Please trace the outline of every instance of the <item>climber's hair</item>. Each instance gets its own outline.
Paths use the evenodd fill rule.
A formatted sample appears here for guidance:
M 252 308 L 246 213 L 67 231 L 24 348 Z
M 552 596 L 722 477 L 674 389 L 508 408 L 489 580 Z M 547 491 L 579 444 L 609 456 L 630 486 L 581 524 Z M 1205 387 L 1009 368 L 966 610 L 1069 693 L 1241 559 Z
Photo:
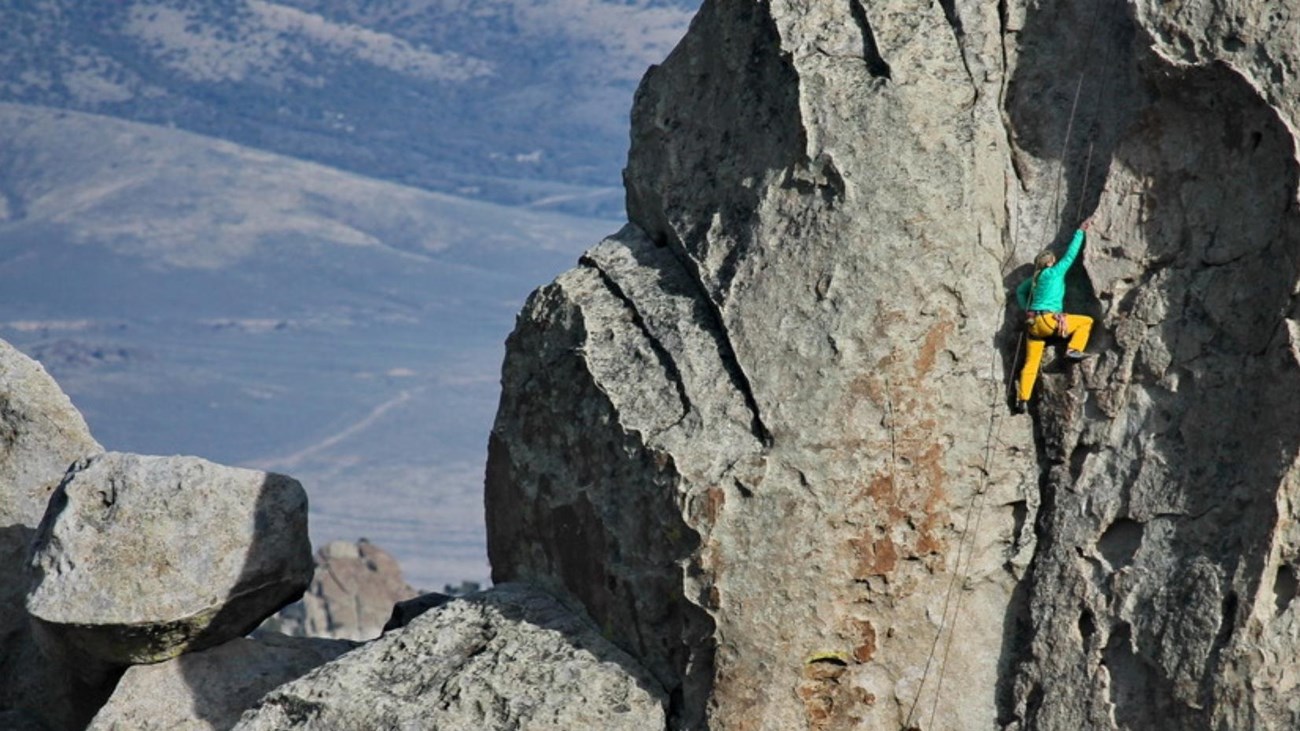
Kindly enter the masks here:
M 1050 267 L 1056 263 L 1056 256 L 1049 250 L 1044 250 L 1037 255 L 1034 260 L 1034 266 L 1036 272 Z

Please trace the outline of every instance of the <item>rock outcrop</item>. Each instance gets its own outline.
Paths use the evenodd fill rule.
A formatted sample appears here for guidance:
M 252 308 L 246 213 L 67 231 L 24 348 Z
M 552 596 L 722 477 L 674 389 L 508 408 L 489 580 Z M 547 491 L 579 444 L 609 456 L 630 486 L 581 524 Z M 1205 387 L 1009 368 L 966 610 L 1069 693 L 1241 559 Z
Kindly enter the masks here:
M 0 340 L 0 727 L 18 729 L 38 722 L 57 729 L 83 725 L 109 688 L 80 683 L 65 667 L 42 658 L 29 627 L 23 604 L 28 582 L 24 569 L 28 547 L 45 510 L 46 503 L 73 462 L 104 451 L 91 435 L 82 416 L 41 365 Z
M 302 599 L 286 607 L 265 623 L 267 628 L 292 636 L 344 639 L 359 641 L 374 639 L 382 633 L 397 604 L 416 597 L 417 592 L 404 581 L 397 561 L 387 552 L 363 538 L 359 542 L 339 541 L 331 542 L 316 552 L 314 575 Z
M 670 694 L 673 729 L 1282 729 L 1300 726 L 1297 492 L 1300 443 L 1300 321 L 1296 210 L 1300 14 L 1272 2 L 1067 0 L 706 3 L 680 46 L 646 77 L 636 99 L 626 183 L 630 224 L 529 300 L 508 343 L 501 403 L 490 444 L 486 497 L 494 580 L 532 582 L 577 598 L 618 645 L 647 665 Z M 1096 222 L 1071 279 L 1067 309 L 1096 316 L 1091 362 L 1073 368 L 1049 357 L 1029 419 L 1009 416 L 1005 390 L 1015 368 L 1019 316 L 1009 295 L 1039 247 L 1062 243 L 1085 215 Z
M 513 728 L 546 731 L 585 729 L 642 731 L 665 728 L 662 689 L 631 658 L 602 638 L 597 629 L 544 593 L 528 587 L 505 585 L 431 609 L 411 622 L 268 694 L 234 726 L 244 731 L 283 731 L 312 728 L 349 729 L 392 728 L 500 729 Z
M 186 654 L 161 663 L 133 666 L 124 673 L 108 703 L 96 714 L 87 731 L 173 731 L 180 729 L 224 731 L 233 727 L 243 712 L 274 688 L 299 677 L 353 648 L 356 644 L 348 641 L 289 637 L 272 633 L 263 633 L 256 639 L 239 638 L 210 649 Z
M 55 651 L 111 666 L 150 663 L 213 646 L 248 633 L 266 617 L 300 596 L 312 573 L 311 551 L 307 533 L 306 495 L 298 481 L 282 475 L 222 466 L 193 457 L 150 457 L 110 452 L 78 463 L 58 486 L 35 538 L 30 565 L 33 576 L 26 608 Z

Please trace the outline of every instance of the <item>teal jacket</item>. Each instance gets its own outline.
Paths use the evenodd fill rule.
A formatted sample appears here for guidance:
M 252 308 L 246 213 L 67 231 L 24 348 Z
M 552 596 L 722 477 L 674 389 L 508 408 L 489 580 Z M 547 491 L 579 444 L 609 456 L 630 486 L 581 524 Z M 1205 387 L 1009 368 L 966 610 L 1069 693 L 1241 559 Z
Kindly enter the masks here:
M 1040 271 L 1036 276 L 1026 280 L 1019 285 L 1016 291 L 1017 298 L 1022 309 L 1028 311 L 1062 312 L 1065 292 L 1065 275 L 1081 250 L 1085 237 L 1085 232 L 1077 229 L 1065 254 L 1053 265 Z

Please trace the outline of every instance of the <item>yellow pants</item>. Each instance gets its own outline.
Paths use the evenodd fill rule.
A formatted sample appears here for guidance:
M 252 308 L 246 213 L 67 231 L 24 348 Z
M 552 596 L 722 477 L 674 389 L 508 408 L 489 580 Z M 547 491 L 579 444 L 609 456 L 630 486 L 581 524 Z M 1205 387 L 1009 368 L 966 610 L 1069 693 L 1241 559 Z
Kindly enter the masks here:
M 1018 398 L 1025 402 L 1030 399 L 1039 371 L 1043 350 L 1047 339 L 1058 335 L 1056 318 L 1049 313 L 1034 318 L 1027 328 L 1025 362 L 1020 374 Z M 1093 318 L 1083 315 L 1065 314 L 1066 324 L 1065 333 L 1068 338 L 1068 349 L 1081 352 L 1085 350 L 1093 323 Z

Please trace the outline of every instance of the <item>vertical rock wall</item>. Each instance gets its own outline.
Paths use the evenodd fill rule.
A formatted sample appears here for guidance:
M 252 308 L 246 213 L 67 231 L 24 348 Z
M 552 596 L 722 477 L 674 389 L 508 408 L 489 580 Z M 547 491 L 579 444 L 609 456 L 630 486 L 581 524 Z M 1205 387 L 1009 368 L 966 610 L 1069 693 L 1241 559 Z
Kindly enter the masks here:
M 1131 66 L 1105 69 L 1108 78 L 1136 72 L 1138 83 L 1121 99 L 1104 142 L 1105 186 L 1077 194 L 1098 201 L 1098 234 L 1086 261 L 1104 319 L 1106 351 L 1086 377 L 1040 412 L 1044 475 L 1038 550 L 1027 585 L 1032 609 L 1016 678 L 1013 725 L 1025 728 L 1294 728 L 1300 725 L 1300 699 L 1294 675 L 1300 644 L 1296 623 L 1295 462 L 1300 436 L 1295 295 L 1300 272 L 1297 248 L 1294 60 L 1300 17 L 1274 3 L 1138 3 L 1117 19 L 1136 36 Z
M 635 103 L 627 178 L 629 225 L 528 301 L 508 345 L 501 406 L 490 447 L 486 501 L 494 579 L 533 581 L 570 594 L 674 693 L 671 726 L 685 729 L 1294 728 L 1297 535 L 1292 522 L 1298 442 L 1296 316 L 1294 16 L 1267 3 L 1123 3 L 1112 0 L 807 2 L 706 1 L 683 43 L 646 77 Z M 1069 309 L 1095 315 L 1094 361 L 1070 370 L 1049 356 L 1031 417 L 1010 417 L 1004 394 L 1020 320 L 1007 298 L 1036 249 L 1062 240 L 1090 213 L 1097 224 L 1070 282 Z

